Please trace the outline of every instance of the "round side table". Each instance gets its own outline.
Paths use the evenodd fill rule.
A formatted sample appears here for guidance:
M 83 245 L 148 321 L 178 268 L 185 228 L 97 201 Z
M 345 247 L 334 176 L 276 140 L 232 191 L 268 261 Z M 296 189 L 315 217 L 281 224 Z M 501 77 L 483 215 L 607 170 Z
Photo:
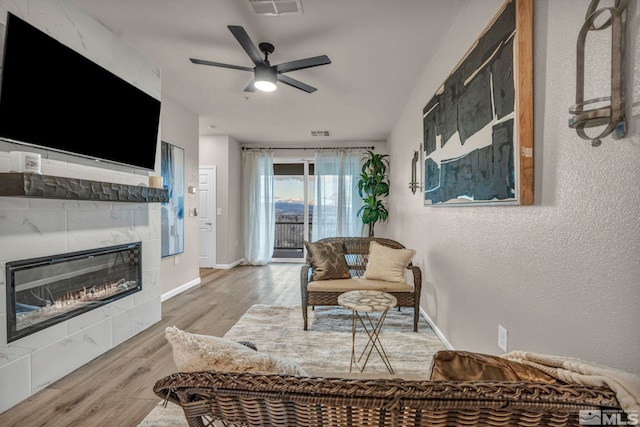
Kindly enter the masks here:
M 359 372 L 363 372 L 369 360 L 371 353 L 375 349 L 390 373 L 395 374 L 381 342 L 379 335 L 389 310 L 397 305 L 397 299 L 392 295 L 381 291 L 365 290 L 357 290 L 341 294 L 338 298 L 338 303 L 343 307 L 352 311 L 352 347 L 350 365 L 350 372 L 352 372 L 353 364 L 357 366 L 366 354 L 364 363 Z M 363 327 L 368 336 L 368 341 L 357 360 L 355 347 L 356 327 L 358 321 Z M 375 324 L 369 313 L 380 312 L 382 313 Z M 364 313 L 363 317 L 360 313 Z

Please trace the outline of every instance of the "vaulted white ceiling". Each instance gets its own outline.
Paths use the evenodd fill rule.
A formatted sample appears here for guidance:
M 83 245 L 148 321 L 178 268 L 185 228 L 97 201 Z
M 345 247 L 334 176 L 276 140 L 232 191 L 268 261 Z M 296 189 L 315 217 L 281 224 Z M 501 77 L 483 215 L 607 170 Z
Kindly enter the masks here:
M 386 140 L 410 93 L 416 86 L 428 62 L 458 13 L 472 0 L 301 0 L 303 13 L 299 15 L 257 16 L 245 0 L 75 0 L 79 5 L 154 62 L 161 66 L 163 91 L 168 96 L 200 117 L 200 134 L 227 134 L 244 143 L 305 143 L 317 145 L 332 141 L 382 141 Z M 191 64 L 190 57 L 253 68 L 253 64 L 226 25 L 242 25 L 255 44 L 265 41 L 275 45 L 275 52 L 268 57 L 272 65 L 319 55 L 328 55 L 332 64 L 287 73 L 291 77 L 318 88 L 312 95 L 279 83 L 276 92 L 243 92 L 254 74 L 245 71 Z M 332 132 L 330 137 L 311 137 L 311 131 L 326 130 Z

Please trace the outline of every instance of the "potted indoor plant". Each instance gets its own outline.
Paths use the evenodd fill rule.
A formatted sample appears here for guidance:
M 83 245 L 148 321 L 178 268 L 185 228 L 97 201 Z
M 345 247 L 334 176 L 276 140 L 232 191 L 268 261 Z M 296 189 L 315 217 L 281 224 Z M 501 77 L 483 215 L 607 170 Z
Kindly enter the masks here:
M 368 225 L 368 233 L 369 237 L 374 237 L 374 224 L 380 221 L 385 222 L 388 216 L 388 212 L 385 202 L 386 198 L 389 194 L 389 183 L 387 170 L 389 166 L 387 158 L 388 154 L 377 154 L 371 151 L 367 151 L 367 155 L 363 160 L 362 168 L 357 186 L 359 194 L 365 204 L 358 210 L 357 214 L 361 217 L 364 224 Z

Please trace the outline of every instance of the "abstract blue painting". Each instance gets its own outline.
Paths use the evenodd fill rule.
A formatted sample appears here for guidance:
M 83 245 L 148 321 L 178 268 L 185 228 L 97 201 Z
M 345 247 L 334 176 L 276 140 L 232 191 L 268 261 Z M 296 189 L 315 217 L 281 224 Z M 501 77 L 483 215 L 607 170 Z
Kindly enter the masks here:
M 163 187 L 169 191 L 169 201 L 161 204 L 161 256 L 164 257 L 177 254 L 184 252 L 184 150 L 181 148 L 163 141 L 161 147 L 161 175 L 163 179 Z

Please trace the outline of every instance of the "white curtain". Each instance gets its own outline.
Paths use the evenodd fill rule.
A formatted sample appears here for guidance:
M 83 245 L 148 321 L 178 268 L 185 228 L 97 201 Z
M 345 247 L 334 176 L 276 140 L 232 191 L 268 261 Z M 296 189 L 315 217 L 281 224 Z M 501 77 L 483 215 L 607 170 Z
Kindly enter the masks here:
M 315 241 L 322 238 L 331 237 L 358 237 L 363 235 L 364 227 L 361 218 L 356 215 L 363 203 L 357 191 L 357 183 L 360 177 L 362 153 L 340 150 L 320 150 L 316 152 L 314 170 L 314 206 L 312 224 L 312 240 Z
M 273 254 L 275 234 L 275 223 L 274 182 L 273 153 L 262 150 L 258 151 L 243 150 L 243 219 L 245 259 L 251 265 L 264 265 L 269 262 Z

